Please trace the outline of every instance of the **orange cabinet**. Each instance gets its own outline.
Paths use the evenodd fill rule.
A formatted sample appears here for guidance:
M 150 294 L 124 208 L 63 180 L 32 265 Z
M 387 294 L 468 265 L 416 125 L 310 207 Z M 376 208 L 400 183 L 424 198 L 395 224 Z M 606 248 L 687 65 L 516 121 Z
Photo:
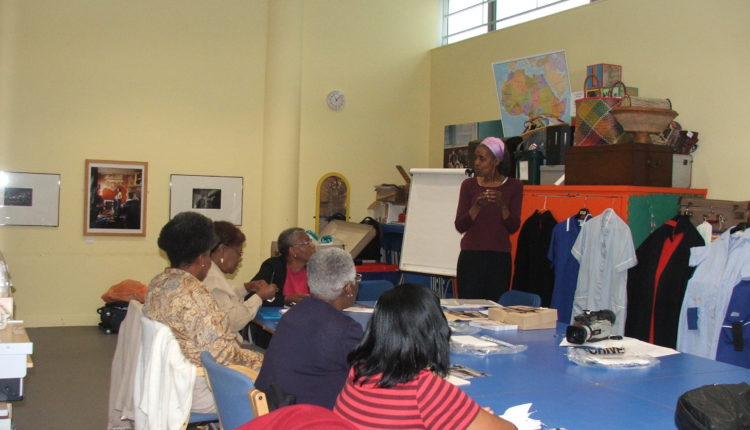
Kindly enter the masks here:
M 666 221 L 678 214 L 680 197 L 706 198 L 707 189 L 674 188 L 665 187 L 612 186 L 547 186 L 525 185 L 521 214 L 521 224 L 536 210 L 550 210 L 558 223 L 575 214 L 582 208 L 587 208 L 594 217 L 611 207 L 631 228 L 634 244 L 637 248 L 653 230 Z M 515 255 L 518 231 L 511 238 L 513 253 Z

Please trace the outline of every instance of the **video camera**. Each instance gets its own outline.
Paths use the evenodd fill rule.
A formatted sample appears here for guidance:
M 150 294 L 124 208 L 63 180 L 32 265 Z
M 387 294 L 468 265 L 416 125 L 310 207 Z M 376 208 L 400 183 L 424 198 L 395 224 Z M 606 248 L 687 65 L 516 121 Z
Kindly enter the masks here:
M 566 334 L 567 341 L 573 344 L 582 344 L 586 342 L 594 342 L 610 338 L 612 327 L 615 321 L 615 314 L 610 310 L 604 310 L 596 311 L 584 310 L 581 314 L 574 317 L 574 323 L 567 327 Z

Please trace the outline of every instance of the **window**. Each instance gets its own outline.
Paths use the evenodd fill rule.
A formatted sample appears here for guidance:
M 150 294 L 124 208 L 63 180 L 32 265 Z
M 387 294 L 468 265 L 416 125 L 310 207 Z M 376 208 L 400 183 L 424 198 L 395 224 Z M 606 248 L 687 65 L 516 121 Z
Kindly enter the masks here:
M 453 43 L 495 30 L 519 24 L 589 3 L 594 0 L 443 0 L 443 45 Z

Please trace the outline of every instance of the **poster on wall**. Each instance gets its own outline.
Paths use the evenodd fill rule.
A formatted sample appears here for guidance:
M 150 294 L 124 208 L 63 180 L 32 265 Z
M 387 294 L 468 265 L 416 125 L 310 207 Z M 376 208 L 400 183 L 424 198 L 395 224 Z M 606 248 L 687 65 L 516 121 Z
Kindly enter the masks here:
M 57 174 L 19 172 L 0 171 L 0 225 L 37 226 L 48 226 L 57 227 L 59 223 L 59 204 L 61 176 Z
M 84 236 L 146 236 L 146 192 L 148 163 L 131 161 L 91 160 L 86 160 L 86 182 Z
M 502 122 L 498 120 L 444 126 L 444 155 L 443 168 L 473 168 L 473 147 L 472 142 L 491 136 L 503 138 Z
M 243 177 L 205 176 L 172 174 L 170 178 L 170 219 L 184 211 L 192 211 L 200 213 L 215 221 L 227 221 L 237 225 L 242 225 L 243 183 Z
M 499 102 L 504 136 L 520 136 L 524 131 L 526 122 L 533 117 L 542 116 L 547 116 L 558 119 L 562 122 L 569 123 L 571 116 L 571 90 L 565 51 L 554 52 L 497 62 L 492 65 Z

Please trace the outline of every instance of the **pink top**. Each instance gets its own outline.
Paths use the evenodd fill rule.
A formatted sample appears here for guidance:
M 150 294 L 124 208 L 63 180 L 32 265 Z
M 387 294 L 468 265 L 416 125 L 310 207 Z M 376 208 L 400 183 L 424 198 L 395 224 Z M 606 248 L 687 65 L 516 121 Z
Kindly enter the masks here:
M 298 272 L 293 272 L 287 264 L 286 273 L 283 289 L 283 295 L 287 296 L 294 294 L 305 294 L 309 295 L 310 293 L 307 281 L 306 268 L 304 268 Z

